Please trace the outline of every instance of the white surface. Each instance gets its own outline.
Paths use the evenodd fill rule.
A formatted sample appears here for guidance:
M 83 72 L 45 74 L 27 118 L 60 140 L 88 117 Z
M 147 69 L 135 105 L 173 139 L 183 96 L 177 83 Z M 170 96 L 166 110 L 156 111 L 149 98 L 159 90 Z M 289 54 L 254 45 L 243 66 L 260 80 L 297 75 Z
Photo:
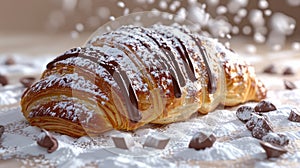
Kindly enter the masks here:
M 78 139 L 54 133 L 54 136 L 58 139 L 59 145 L 58 150 L 50 154 L 47 153 L 47 149 L 39 147 L 35 142 L 37 137 L 40 133 L 40 129 L 32 126 L 28 125 L 20 111 L 18 103 L 21 92 L 13 92 L 16 94 L 7 94 L 5 98 L 13 97 L 15 100 L 5 104 L 2 104 L 0 111 L 0 124 L 5 126 L 5 132 L 0 141 L 2 145 L 0 147 L 0 164 L 9 164 L 1 159 L 8 159 L 8 162 L 15 162 L 19 165 L 31 166 L 36 165 L 44 166 L 49 165 L 54 165 L 60 167 L 83 167 L 88 165 L 104 167 L 121 167 L 125 166 L 132 167 L 191 167 L 199 165 L 220 167 L 229 166 L 256 167 L 272 167 L 276 166 L 293 167 L 300 166 L 300 155 L 298 151 L 300 150 L 300 123 L 292 122 L 288 120 L 289 110 L 294 107 L 300 108 L 300 90 L 289 91 L 284 89 L 282 80 L 285 78 L 292 79 L 299 87 L 299 72 L 298 76 L 288 77 L 277 75 L 272 75 L 260 74 L 260 77 L 270 90 L 267 98 L 277 106 L 278 110 L 273 112 L 267 113 L 277 133 L 281 133 L 287 135 L 290 139 L 290 144 L 286 147 L 289 152 L 276 159 L 267 159 L 263 149 L 260 146 L 257 139 L 253 138 L 243 123 L 236 118 L 235 112 L 238 107 L 223 109 L 219 109 L 204 116 L 198 116 L 184 122 L 180 122 L 158 127 L 147 126 L 129 134 L 134 138 L 134 145 L 130 150 L 126 150 L 115 148 L 110 136 L 120 133 L 116 131 L 109 132 L 92 139 L 88 137 L 82 137 Z M 217 140 L 213 147 L 198 151 L 188 148 L 189 142 L 193 135 L 200 130 L 214 133 L 217 138 Z M 165 149 L 161 150 L 150 148 L 143 148 L 142 145 L 147 136 L 155 132 L 171 138 L 169 143 Z M 283 64 L 279 62 L 273 62 L 282 67 L 286 65 L 300 65 L 299 57 L 290 54 L 291 59 L 284 59 Z M 23 89 L 17 86 L 8 86 L 1 90 L 1 95 L 15 89 Z M 244 55 L 255 63 L 260 62 L 261 58 L 257 56 L 248 56 Z M 277 60 L 282 57 L 283 53 L 278 53 L 278 56 L 272 57 Z M 254 106 L 257 103 L 248 103 L 245 105 Z M 44 65 L 44 60 L 37 64 Z

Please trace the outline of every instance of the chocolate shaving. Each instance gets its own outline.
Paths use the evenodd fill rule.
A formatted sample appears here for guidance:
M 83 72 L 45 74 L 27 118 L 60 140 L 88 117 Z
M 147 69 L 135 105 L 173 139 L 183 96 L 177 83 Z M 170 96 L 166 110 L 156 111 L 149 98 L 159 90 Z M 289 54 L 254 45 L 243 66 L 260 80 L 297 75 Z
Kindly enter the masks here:
M 7 85 L 9 82 L 8 83 L 8 78 L 5 76 L 0 74 L 0 84 L 3 86 Z
M 300 112 L 298 108 L 293 108 L 292 110 L 291 108 L 290 114 L 288 118 L 288 120 L 295 122 L 300 122 Z
M 292 90 L 297 88 L 295 84 L 294 83 L 290 81 L 284 80 L 284 83 L 285 89 L 290 90 Z
M 27 88 L 31 86 L 34 82 L 36 79 L 33 77 L 24 77 L 20 79 L 20 83 L 25 87 Z
M 212 134 L 208 135 L 202 132 L 197 132 L 199 133 L 196 133 L 190 141 L 189 146 L 189 148 L 192 148 L 198 150 L 213 146 L 214 142 L 216 141 L 216 137 Z
M 1 138 L 4 132 L 4 126 L 0 125 L 0 138 Z
M 38 145 L 40 146 L 48 149 L 47 152 L 50 153 L 54 152 L 58 147 L 58 142 L 56 138 L 52 136 L 49 132 L 43 129 L 42 131 L 43 131 L 39 136 L 37 142 Z
M 254 110 L 257 112 L 266 112 L 273 111 L 277 109 L 275 105 L 268 101 L 263 101 L 265 100 L 261 101 L 255 106 Z
M 287 150 L 284 148 L 280 146 L 269 143 L 268 142 L 260 141 L 260 144 L 265 151 L 267 156 L 267 158 L 276 158 L 282 155 L 283 154 L 287 153 Z

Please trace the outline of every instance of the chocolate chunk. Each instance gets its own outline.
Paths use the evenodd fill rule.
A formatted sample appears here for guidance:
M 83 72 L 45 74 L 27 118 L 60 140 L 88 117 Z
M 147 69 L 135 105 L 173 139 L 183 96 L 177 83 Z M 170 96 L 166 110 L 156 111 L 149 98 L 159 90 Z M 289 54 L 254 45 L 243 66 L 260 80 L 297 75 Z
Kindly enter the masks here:
M 260 139 L 264 136 L 270 132 L 273 132 L 273 128 L 272 128 L 271 124 L 268 119 L 267 116 L 255 114 L 252 114 L 252 116 L 250 120 L 246 123 L 246 127 L 251 131 L 252 131 L 252 136 L 258 139 Z
M 168 143 L 170 139 L 171 138 L 161 135 L 151 135 L 147 137 L 145 142 L 143 146 L 150 147 L 158 149 L 164 149 Z
M 276 69 L 274 65 L 272 64 L 268 66 L 262 71 L 265 73 L 272 74 L 276 74 Z
M 42 147 L 47 148 L 48 153 L 51 153 L 55 151 L 58 147 L 58 142 L 56 138 L 52 136 L 49 132 L 43 129 L 42 131 L 43 131 L 39 136 L 37 142 L 37 144 L 41 146 Z
M 284 148 L 281 146 L 275 145 L 267 142 L 261 141 L 260 140 L 260 144 L 265 151 L 266 151 L 267 157 L 267 158 L 278 157 L 283 154 L 287 153 L 288 151 Z
M 283 74 L 284 75 L 294 75 L 295 73 L 291 67 L 288 67 L 284 69 Z
M 0 138 L 1 138 L 4 132 L 4 126 L 0 125 Z
M 24 77 L 20 79 L 20 82 L 24 87 L 28 88 L 29 87 L 34 83 L 35 79 L 34 77 Z
M 262 139 L 263 141 L 278 145 L 283 146 L 288 145 L 289 141 L 288 137 L 286 135 L 282 134 L 274 133 L 271 132 L 262 137 Z
M 237 118 L 243 122 L 246 122 L 251 119 L 252 113 L 254 113 L 255 112 L 253 108 L 249 106 L 242 106 L 238 108 L 236 112 L 236 114 Z
M 197 150 L 204 149 L 208 147 L 214 146 L 213 145 L 216 140 L 216 137 L 212 134 L 209 135 L 202 132 L 198 132 L 200 133 L 195 134 L 190 141 L 189 146 L 189 148 L 193 148 Z
M 11 57 L 9 57 L 5 60 L 4 64 L 7 65 L 12 65 L 16 64 L 15 60 Z
M 0 84 L 4 86 L 8 84 L 8 80 L 6 76 L 0 74 Z
M 263 126 L 255 126 L 252 131 L 252 133 L 251 131 L 253 137 L 258 139 L 262 139 L 262 137 L 263 137 L 269 133 L 269 132 L 273 131 L 271 127 L 264 122 L 263 121 Z
M 290 81 L 284 80 L 284 83 L 285 89 L 292 90 L 297 88 L 295 84 L 294 83 Z
M 254 110 L 257 112 L 266 112 L 273 111 L 277 109 L 275 105 L 268 101 L 262 100 L 264 101 L 260 101 L 255 107 Z
M 258 126 L 263 123 L 265 122 L 266 123 L 270 126 L 271 126 L 270 120 L 269 120 L 268 116 L 267 116 L 263 114 L 252 113 L 252 115 L 249 121 L 246 122 L 246 126 L 248 129 L 248 130 L 252 131 L 255 126 L 258 125 Z
M 300 122 L 300 112 L 298 108 L 293 108 L 292 110 L 291 108 L 290 114 L 288 118 L 290 121 L 299 122 Z
M 246 122 L 246 126 L 249 131 L 252 131 L 255 126 L 258 119 L 256 116 L 252 116 L 249 121 Z
M 126 134 L 118 134 L 120 135 L 115 135 L 111 137 L 115 145 L 115 147 L 122 149 L 130 149 L 133 145 L 134 147 L 134 142 L 131 136 L 130 136 Z

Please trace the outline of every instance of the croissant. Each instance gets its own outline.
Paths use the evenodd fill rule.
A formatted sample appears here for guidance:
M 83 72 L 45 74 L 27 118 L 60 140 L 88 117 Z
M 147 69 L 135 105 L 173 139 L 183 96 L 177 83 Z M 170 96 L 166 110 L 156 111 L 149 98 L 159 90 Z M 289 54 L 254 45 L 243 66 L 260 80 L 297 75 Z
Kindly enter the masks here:
M 22 112 L 31 125 L 37 126 L 45 129 L 76 137 L 87 135 L 95 135 L 112 129 L 125 130 L 134 130 L 148 123 L 165 124 L 188 119 L 196 111 L 205 114 L 213 110 L 220 104 L 227 106 L 234 106 L 249 101 L 258 101 L 266 97 L 266 89 L 262 83 L 255 75 L 254 68 L 248 64 L 232 50 L 228 49 L 214 39 L 202 36 L 191 32 L 185 27 L 177 25 L 168 26 L 160 25 L 154 25 L 148 28 L 128 25 L 120 27 L 116 30 L 94 37 L 84 47 L 71 49 L 50 62 L 39 80 L 25 91 L 21 99 Z

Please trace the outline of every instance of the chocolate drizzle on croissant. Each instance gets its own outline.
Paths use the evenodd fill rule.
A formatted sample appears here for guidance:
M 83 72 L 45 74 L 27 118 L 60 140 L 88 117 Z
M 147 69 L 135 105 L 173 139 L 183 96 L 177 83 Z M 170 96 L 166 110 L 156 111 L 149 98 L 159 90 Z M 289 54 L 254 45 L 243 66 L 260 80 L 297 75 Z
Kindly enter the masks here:
M 171 50 L 175 50 L 167 44 L 162 40 L 158 41 L 156 38 L 160 35 L 155 32 L 156 31 L 152 31 L 145 34 L 151 38 L 161 51 L 163 55 L 164 56 L 155 54 L 155 59 L 159 60 L 161 65 L 163 69 L 165 69 L 169 70 L 172 79 L 173 87 L 175 95 L 176 98 L 180 98 L 182 93 L 180 87 L 181 87 L 185 86 L 186 82 L 184 75 L 180 66 L 176 60 L 176 56 L 173 54 L 177 53 Z M 141 38 L 136 38 L 135 40 L 139 41 L 149 52 L 152 52 L 148 44 L 142 41 L 141 42 Z M 120 31 L 121 32 L 114 32 L 114 34 L 124 35 L 126 36 L 126 32 L 125 35 L 124 32 Z M 134 32 L 133 32 L 127 36 L 134 39 L 136 37 L 132 36 Z M 129 32 L 132 30 L 124 30 Z M 145 33 L 145 30 L 141 32 Z M 122 29 L 123 28 L 119 29 L 122 30 Z M 162 38 L 164 37 L 159 37 Z
M 55 63 L 68 58 L 75 57 L 79 57 L 83 58 L 88 59 L 93 62 L 106 69 L 111 75 L 118 84 L 120 86 L 121 92 L 127 95 L 129 99 L 125 99 L 126 105 L 127 108 L 130 113 L 127 114 L 132 122 L 138 122 L 141 118 L 141 116 L 138 110 L 138 102 L 136 94 L 132 87 L 132 86 L 128 77 L 124 71 L 119 69 L 119 65 L 118 62 L 114 61 L 108 61 L 104 58 L 104 61 L 98 62 L 98 59 L 94 57 L 87 55 L 85 55 L 85 49 L 77 48 L 75 48 L 68 51 L 64 54 L 58 57 L 47 65 L 47 69 L 52 69 Z M 97 52 L 100 56 L 105 58 L 106 57 L 101 51 Z
M 141 115 L 139 111 L 138 110 L 138 102 L 136 94 L 125 72 L 117 69 L 118 65 L 118 63 L 114 61 L 109 61 L 111 62 L 105 62 L 99 63 L 100 65 L 101 66 L 105 68 L 114 78 L 120 87 L 122 93 L 125 93 L 129 98 L 130 99 L 125 99 L 127 109 L 129 113 L 128 114 L 130 121 L 134 122 L 138 122 L 141 118 Z
M 40 80 L 25 91 L 21 101 L 22 111 L 27 120 L 33 125 L 73 136 L 92 135 L 98 134 L 111 129 L 134 130 L 148 123 L 165 124 L 187 119 L 196 111 L 205 114 L 213 109 L 220 103 L 230 106 L 236 105 L 250 100 L 258 101 L 266 97 L 266 90 L 263 85 L 255 76 L 253 68 L 235 54 L 213 39 L 191 33 L 187 28 L 176 25 L 172 26 L 154 25 L 148 28 L 133 26 L 124 26 L 114 31 L 95 37 L 84 47 L 71 49 L 49 63 Z

